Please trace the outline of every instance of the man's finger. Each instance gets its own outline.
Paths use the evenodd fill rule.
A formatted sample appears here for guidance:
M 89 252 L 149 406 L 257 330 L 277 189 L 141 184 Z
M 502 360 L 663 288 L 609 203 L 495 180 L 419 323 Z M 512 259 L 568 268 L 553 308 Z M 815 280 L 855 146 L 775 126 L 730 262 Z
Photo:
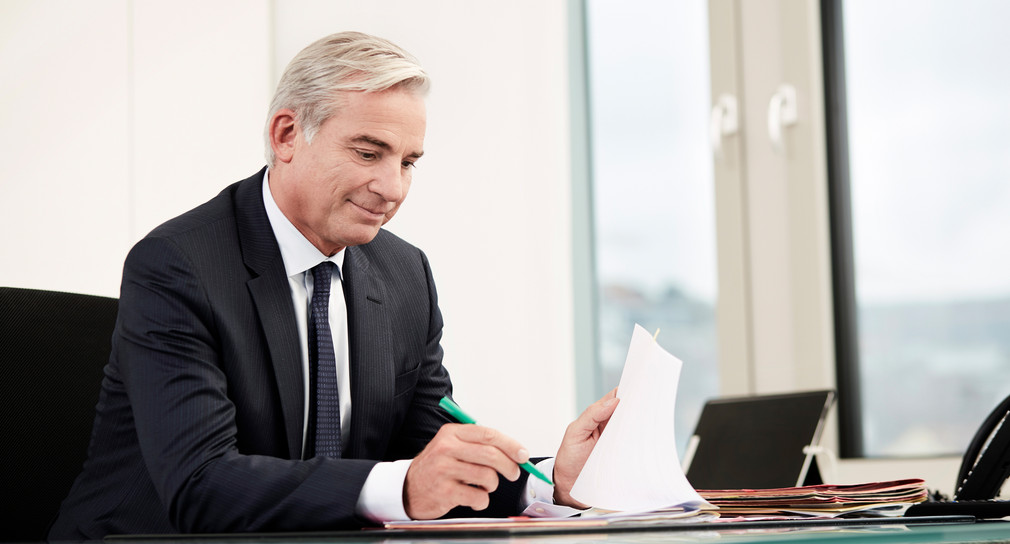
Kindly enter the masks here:
M 616 388 L 611 392 L 588 407 L 573 423 L 571 429 L 581 436 L 587 436 L 597 431 L 602 431 L 617 407 L 619 400 L 616 396 Z
M 459 467 L 455 472 L 461 483 L 469 486 L 473 486 L 482 489 L 486 494 L 496 490 L 499 482 L 498 473 L 495 469 L 482 465 L 478 465 L 461 462 Z
M 461 445 L 454 454 L 455 459 L 462 463 L 476 467 L 484 467 L 495 473 L 501 474 L 512 481 L 519 477 L 519 465 L 494 446 L 464 442 L 460 442 Z
M 468 442 L 493 446 L 502 452 L 513 462 L 520 464 L 529 461 L 529 452 L 516 440 L 495 429 L 478 425 L 460 425 L 455 435 L 461 440 Z
M 490 500 L 488 493 L 479 488 L 464 485 L 459 487 L 456 504 L 466 506 L 478 511 L 488 507 Z

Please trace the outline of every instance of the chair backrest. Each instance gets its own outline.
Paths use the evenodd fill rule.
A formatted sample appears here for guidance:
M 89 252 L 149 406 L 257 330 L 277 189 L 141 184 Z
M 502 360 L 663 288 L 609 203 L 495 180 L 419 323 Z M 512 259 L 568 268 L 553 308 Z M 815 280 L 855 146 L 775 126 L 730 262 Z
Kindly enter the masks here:
M 0 415 L 0 438 L 3 442 L 0 455 L 0 527 L 0 541 L 39 541 L 44 539 L 62 501 L 82 467 L 91 433 L 104 365 L 108 362 L 111 338 L 118 308 L 118 299 L 96 296 L 27 289 L 0 287 L 0 361 L 4 375 L 0 383 Z

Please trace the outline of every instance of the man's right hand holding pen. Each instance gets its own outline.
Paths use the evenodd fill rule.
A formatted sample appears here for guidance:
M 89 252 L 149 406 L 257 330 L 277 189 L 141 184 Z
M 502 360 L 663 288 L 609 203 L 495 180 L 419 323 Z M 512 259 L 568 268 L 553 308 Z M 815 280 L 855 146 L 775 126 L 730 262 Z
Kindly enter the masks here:
M 498 487 L 498 473 L 512 482 L 520 477 L 520 465 L 529 461 L 529 452 L 519 442 L 496 430 L 478 425 L 460 424 L 446 424 L 412 462 L 406 476 L 403 496 L 406 513 L 413 519 L 436 519 L 457 506 L 467 506 L 479 511 L 489 505 L 489 494 Z M 588 407 L 577 419 L 568 426 L 554 462 L 554 503 L 581 508 L 587 507 L 571 498 L 570 490 L 618 403 L 615 389 Z

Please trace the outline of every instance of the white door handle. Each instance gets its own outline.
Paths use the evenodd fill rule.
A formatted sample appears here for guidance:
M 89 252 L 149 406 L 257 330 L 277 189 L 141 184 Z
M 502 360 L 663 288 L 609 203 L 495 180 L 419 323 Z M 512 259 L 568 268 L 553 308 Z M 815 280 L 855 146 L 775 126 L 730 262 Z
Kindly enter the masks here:
M 717 159 L 721 159 L 723 155 L 723 138 L 737 133 L 739 126 L 737 108 L 737 103 L 735 97 L 729 94 L 721 94 L 712 109 L 710 117 L 710 124 L 709 128 L 710 142 L 713 154 Z
M 772 96 L 769 103 L 767 116 L 768 134 L 775 151 L 780 152 L 784 149 L 782 131 L 783 127 L 794 125 L 797 121 L 796 91 L 794 87 L 783 83 Z

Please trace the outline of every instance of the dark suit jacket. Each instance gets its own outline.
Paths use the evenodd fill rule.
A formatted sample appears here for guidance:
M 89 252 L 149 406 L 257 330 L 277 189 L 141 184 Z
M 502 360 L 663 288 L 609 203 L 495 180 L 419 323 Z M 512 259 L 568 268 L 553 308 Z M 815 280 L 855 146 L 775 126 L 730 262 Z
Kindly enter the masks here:
M 262 172 L 230 186 L 205 204 L 156 228 L 132 249 L 125 263 L 118 318 L 110 361 L 106 368 L 88 459 L 49 535 L 52 540 L 98 538 L 109 534 L 320 530 L 354 527 L 364 524 L 353 512 L 366 475 L 377 461 L 413 458 L 448 419 L 436 404 L 452 390 L 440 347 L 442 320 L 428 263 L 421 251 L 384 230 L 369 244 L 347 248 L 342 271 L 348 314 L 353 411 L 343 459 L 302 459 L 303 395 L 302 363 L 288 278 L 262 202 Z M 514 515 L 524 478 L 498 488 L 488 515 Z

